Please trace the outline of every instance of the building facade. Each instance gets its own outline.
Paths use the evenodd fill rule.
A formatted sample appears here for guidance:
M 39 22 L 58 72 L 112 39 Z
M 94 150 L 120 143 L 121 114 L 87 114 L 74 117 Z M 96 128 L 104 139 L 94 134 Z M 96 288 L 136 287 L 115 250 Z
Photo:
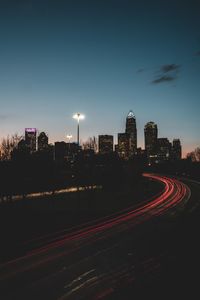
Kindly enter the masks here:
M 120 158 L 127 159 L 129 158 L 130 154 L 130 138 L 129 134 L 125 133 L 118 133 L 118 141 L 117 152 Z
M 129 140 L 130 138 L 129 145 L 129 157 L 131 157 L 136 154 L 137 150 L 137 134 L 136 119 L 132 111 L 129 111 L 129 112 L 126 119 L 126 128 L 125 133 L 129 135 Z
M 113 152 L 113 136 L 111 135 L 99 135 L 98 141 L 99 153 L 102 154 L 108 154 Z
M 36 151 L 36 140 L 37 132 L 36 128 L 25 128 L 25 140 L 26 146 L 30 153 L 32 153 Z
M 168 139 L 169 138 L 158 138 L 157 141 L 157 161 L 155 162 L 160 163 L 167 161 L 169 161 L 171 157 L 171 144 Z
M 158 131 L 157 124 L 151 121 L 146 124 L 144 128 L 144 132 L 145 148 L 147 156 L 148 162 L 151 164 L 156 159 L 157 147 Z
M 37 141 L 38 139 L 38 151 L 44 151 L 48 149 L 48 136 L 44 133 L 46 132 L 41 132 L 39 135 Z
M 180 160 L 182 157 L 182 148 L 181 144 L 180 139 L 173 139 L 172 146 L 172 150 L 171 157 L 172 155 L 172 160 Z

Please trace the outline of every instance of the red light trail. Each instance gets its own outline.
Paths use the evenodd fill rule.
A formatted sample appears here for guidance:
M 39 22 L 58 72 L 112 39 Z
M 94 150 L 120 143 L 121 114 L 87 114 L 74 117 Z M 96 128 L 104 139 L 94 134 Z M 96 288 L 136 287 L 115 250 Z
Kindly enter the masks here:
M 66 234 L 61 233 L 58 237 L 51 238 L 51 236 L 42 237 L 38 240 L 41 245 L 43 238 L 46 245 L 38 248 L 28 253 L 24 256 L 3 264 L 0 268 L 0 281 L 6 274 L 6 277 L 19 272 L 23 272 L 30 268 L 35 268 L 40 265 L 48 262 L 64 255 L 67 255 L 77 250 L 86 245 L 91 244 L 100 239 L 104 239 L 116 233 L 122 232 L 127 229 L 127 225 L 129 228 L 144 222 L 153 217 L 159 216 L 166 213 L 171 209 L 183 203 L 189 199 L 190 195 L 190 190 L 185 184 L 175 179 L 158 175 L 145 173 L 143 176 L 155 180 L 162 182 L 164 186 L 164 188 L 161 194 L 156 196 L 150 201 L 144 203 L 138 207 L 131 207 L 118 213 L 96 221 L 91 223 L 83 224 L 82 229 L 79 229 Z M 11 267 L 16 271 L 9 273 Z M 32 260 L 32 264 L 25 264 L 30 260 Z M 8 271 L 2 273 L 3 269 Z
M 154 228 L 149 221 L 172 213 L 177 212 L 186 204 L 190 197 L 190 190 L 188 186 L 174 178 L 153 174 L 142 174 L 150 180 L 155 180 L 161 182 L 163 186 L 162 191 L 158 194 L 137 206 L 132 206 L 119 212 L 91 222 L 59 232 L 44 236 L 38 239 L 28 241 L 26 246 L 30 243 L 32 251 L 27 251 L 27 254 L 23 256 L 0 265 L 0 291 L 7 297 L 4 299 L 42 299 L 63 300 L 67 299 L 72 300 L 84 299 L 91 300 L 107 298 L 121 287 L 135 284 L 139 278 L 147 276 L 152 272 L 156 272 L 159 267 L 159 261 L 161 253 L 146 253 L 142 243 L 144 236 L 139 234 L 143 232 L 140 228 L 145 229 L 145 235 L 149 227 L 154 232 Z M 139 239 L 139 246 L 135 241 L 135 237 Z M 141 257 L 136 254 L 144 251 Z M 32 298 L 29 296 L 33 294 Z

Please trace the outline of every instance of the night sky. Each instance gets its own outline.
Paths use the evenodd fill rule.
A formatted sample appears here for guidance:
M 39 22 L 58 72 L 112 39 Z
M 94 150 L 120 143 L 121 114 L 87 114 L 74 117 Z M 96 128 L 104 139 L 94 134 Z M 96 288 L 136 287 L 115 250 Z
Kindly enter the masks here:
M 55 1 L 33 0 L 16 1 L 0 0 L 0 137 L 17 132 L 23 135 L 25 127 L 35 127 L 40 131 L 47 132 L 51 142 L 59 140 L 66 140 L 66 134 L 72 134 L 76 140 L 76 121 L 72 119 L 72 115 L 77 112 L 82 112 L 87 117 L 81 123 L 81 139 L 85 140 L 90 136 L 101 134 L 113 134 L 117 138 L 117 133 L 124 131 L 126 115 L 131 108 L 136 116 L 138 132 L 138 144 L 143 147 L 144 143 L 143 129 L 146 122 L 153 121 L 158 124 L 159 137 L 180 138 L 182 142 L 184 154 L 200 145 L 200 128 L 199 124 L 200 102 L 200 1 L 161 1 L 95 0 L 91 1 L 83 0 L 59 0 Z

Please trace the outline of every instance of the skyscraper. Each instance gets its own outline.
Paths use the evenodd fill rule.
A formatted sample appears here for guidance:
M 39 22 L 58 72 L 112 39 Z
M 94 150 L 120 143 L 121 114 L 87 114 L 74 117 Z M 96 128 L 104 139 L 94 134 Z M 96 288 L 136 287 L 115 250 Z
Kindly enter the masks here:
M 129 158 L 130 146 L 130 137 L 128 133 L 118 133 L 118 144 L 117 151 L 120 158 L 127 159 Z
M 182 156 L 182 150 L 181 143 L 179 139 L 174 139 L 172 145 L 172 159 L 175 160 L 180 160 Z
M 147 155 L 148 161 L 150 157 L 150 156 L 154 156 L 156 153 L 157 141 L 158 135 L 158 131 L 157 126 L 153 121 L 149 122 L 145 125 L 144 129 L 145 147 L 145 148 Z
M 36 136 L 37 132 L 36 128 L 25 128 L 25 140 L 26 146 L 30 152 L 30 153 L 34 153 L 32 152 L 36 151 Z
M 132 111 L 129 111 L 129 112 L 126 119 L 126 131 L 125 131 L 129 136 L 130 141 L 129 146 L 129 157 L 133 156 L 136 153 L 137 149 L 137 132 L 136 123 L 136 119 Z
M 39 151 L 43 151 L 48 149 L 48 136 L 44 133 L 46 132 L 41 132 L 38 137 L 38 149 Z
M 99 135 L 99 153 L 102 154 L 108 154 L 113 152 L 113 136 L 111 135 Z
M 157 141 L 157 161 L 158 163 L 162 163 L 162 162 L 170 160 L 171 148 L 171 144 L 168 139 L 169 138 L 158 138 Z

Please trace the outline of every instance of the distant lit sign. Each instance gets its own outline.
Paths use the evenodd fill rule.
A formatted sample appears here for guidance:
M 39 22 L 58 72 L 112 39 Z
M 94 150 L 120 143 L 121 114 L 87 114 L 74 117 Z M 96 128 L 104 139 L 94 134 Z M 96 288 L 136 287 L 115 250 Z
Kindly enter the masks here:
M 36 128 L 25 128 L 25 132 L 31 133 L 35 133 L 36 132 Z

